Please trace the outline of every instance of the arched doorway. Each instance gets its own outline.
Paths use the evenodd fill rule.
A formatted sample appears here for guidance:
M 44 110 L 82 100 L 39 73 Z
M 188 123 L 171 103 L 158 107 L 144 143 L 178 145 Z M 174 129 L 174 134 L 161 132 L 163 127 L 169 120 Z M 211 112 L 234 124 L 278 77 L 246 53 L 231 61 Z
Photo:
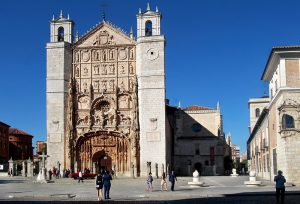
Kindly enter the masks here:
M 113 169 L 112 163 L 112 159 L 103 149 L 102 151 L 96 152 L 93 156 L 92 160 L 95 165 L 96 172 L 105 170 L 112 171 Z
M 105 169 L 110 171 L 113 170 L 120 175 L 130 175 L 130 165 L 133 160 L 131 148 L 131 143 L 129 139 L 125 136 L 117 132 L 98 131 L 96 132 L 91 132 L 87 133 L 83 136 L 78 139 L 76 145 L 76 157 L 77 169 L 89 169 L 95 173 L 101 169 Z

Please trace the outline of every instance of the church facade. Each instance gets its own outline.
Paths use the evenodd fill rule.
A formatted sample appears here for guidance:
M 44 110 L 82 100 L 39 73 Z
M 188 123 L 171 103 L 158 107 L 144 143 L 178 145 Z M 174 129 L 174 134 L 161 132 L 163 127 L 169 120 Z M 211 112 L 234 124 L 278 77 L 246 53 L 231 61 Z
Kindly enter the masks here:
M 104 168 L 114 171 L 122 175 L 146 175 L 153 164 L 158 163 L 161 169 L 165 169 L 167 162 L 165 120 L 165 73 L 164 60 L 165 38 L 160 32 L 160 26 L 161 14 L 157 11 L 151 11 L 149 6 L 146 11 L 137 13 L 137 40 L 134 40 L 132 30 L 130 35 L 125 34 L 122 30 L 105 21 L 98 24 L 86 34 L 79 39 L 77 36 L 73 42 L 73 27 L 74 23 L 69 17 L 64 19 L 62 12 L 58 19 L 53 18 L 50 24 L 51 34 L 50 42 L 46 45 L 47 53 L 47 141 L 49 158 L 47 164 L 47 168 L 51 168 L 59 162 L 63 167 L 75 170 L 88 168 L 94 171 Z
M 166 100 L 165 75 L 165 37 L 161 33 L 161 15 L 158 9 L 151 11 L 149 4 L 146 11 L 137 13 L 137 38 L 133 38 L 133 31 L 127 34 L 107 21 L 102 21 L 80 38 L 76 36 L 74 40 L 73 28 L 74 23 L 69 17 L 65 18 L 61 14 L 58 19 L 53 18 L 50 24 L 51 35 L 46 47 L 47 53 L 47 152 L 47 169 L 59 166 L 63 169 L 80 170 L 89 169 L 93 172 L 103 169 L 114 170 L 117 175 L 132 176 L 145 176 L 150 172 L 160 175 L 173 169 L 181 170 L 185 174 L 191 174 L 193 166 L 200 157 L 199 151 L 193 152 L 198 155 L 194 158 L 189 152 L 190 169 L 180 167 L 180 165 L 186 165 L 183 156 L 187 154 L 182 150 L 176 149 L 177 157 L 174 156 L 174 147 L 178 142 L 186 148 L 196 140 L 198 145 L 200 140 L 193 138 L 180 138 L 180 132 L 175 130 L 176 126 L 172 122 L 176 116 L 175 112 L 168 114 Z M 202 163 L 209 161 L 206 166 L 220 165 L 216 168 L 218 174 L 222 174 L 223 168 L 222 152 L 211 147 L 210 150 L 201 151 L 206 158 Z M 221 134 L 215 128 L 209 138 L 211 144 L 217 145 Z M 221 127 L 221 119 L 211 121 L 217 121 L 219 130 Z M 218 156 L 217 161 L 212 157 Z M 187 141 L 187 145 L 182 144 Z M 211 150 L 211 154 L 206 152 Z

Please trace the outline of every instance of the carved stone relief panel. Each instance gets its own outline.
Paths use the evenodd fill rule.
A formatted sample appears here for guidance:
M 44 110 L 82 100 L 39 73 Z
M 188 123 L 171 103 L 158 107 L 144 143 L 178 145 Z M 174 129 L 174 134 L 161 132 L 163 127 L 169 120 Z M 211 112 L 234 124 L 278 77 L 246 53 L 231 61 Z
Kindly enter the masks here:
M 78 97 L 78 108 L 81 109 L 88 109 L 90 108 L 89 103 L 90 103 L 90 99 L 89 96 L 85 95 L 82 95 Z
M 98 64 L 93 64 L 92 66 L 92 70 L 93 76 L 97 76 L 100 75 L 100 71 L 101 65 L 97 63 Z
M 93 82 L 93 86 L 94 92 L 99 92 L 100 86 L 100 80 L 98 79 L 94 79 Z
M 135 47 L 131 47 L 130 49 L 129 47 L 129 60 L 135 60 Z
M 80 63 L 80 50 L 75 50 L 73 55 L 74 57 L 73 58 L 73 62 L 76 63 Z
M 108 73 L 108 69 L 109 67 L 107 63 L 102 63 L 101 66 L 101 75 L 102 75 L 106 76 Z
M 89 116 L 89 112 L 85 112 L 82 111 L 78 112 L 78 116 L 77 125 L 80 126 L 88 126 L 90 121 L 88 120 L 90 120 Z
M 116 49 L 109 49 L 109 60 L 111 61 L 115 61 L 117 57 L 116 56 Z
M 119 63 L 118 64 L 118 72 L 120 76 L 125 75 L 129 74 L 128 73 L 128 66 L 127 62 L 121 62 Z
M 80 78 L 80 65 L 75 64 L 74 67 L 74 74 L 75 78 Z
M 127 49 L 128 48 L 119 48 L 118 51 L 118 60 L 124 61 L 122 60 L 127 60 L 127 54 L 128 56 Z
M 81 57 L 82 55 L 81 60 L 83 62 L 89 62 L 91 58 L 90 50 L 82 50 L 81 53 Z
M 135 73 L 135 63 L 133 62 L 129 62 L 128 67 L 129 68 L 128 71 L 129 75 L 134 75 Z
M 85 78 L 90 77 L 90 64 L 81 64 L 81 77 Z
M 89 93 L 90 83 L 90 79 L 82 79 L 81 81 L 81 85 L 80 92 L 83 93 Z
M 135 81 L 136 80 L 132 77 L 129 78 L 128 90 L 130 91 L 134 91 Z
M 118 100 L 119 104 L 118 104 L 120 109 L 128 109 L 129 107 L 129 96 L 127 95 L 120 95 Z
M 111 75 L 115 75 L 116 73 L 116 64 L 115 63 L 112 63 L 108 64 L 108 74 Z
M 121 93 L 127 91 L 128 89 L 128 78 L 119 78 L 118 82 L 118 86 L 119 90 Z
M 108 50 L 104 49 L 102 50 L 101 51 L 101 61 L 103 62 L 107 62 L 109 60 L 108 57 Z
M 101 56 L 100 51 L 99 49 L 95 50 L 92 50 L 92 60 L 95 61 L 100 61 L 101 60 Z

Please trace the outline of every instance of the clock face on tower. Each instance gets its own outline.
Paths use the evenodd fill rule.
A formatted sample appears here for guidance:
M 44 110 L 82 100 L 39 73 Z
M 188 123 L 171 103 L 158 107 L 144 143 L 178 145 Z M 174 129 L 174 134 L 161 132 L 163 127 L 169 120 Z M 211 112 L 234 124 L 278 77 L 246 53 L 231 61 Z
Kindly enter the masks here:
M 149 60 L 154 60 L 158 58 L 159 56 L 159 51 L 158 50 L 154 48 L 150 48 L 147 52 L 147 56 Z

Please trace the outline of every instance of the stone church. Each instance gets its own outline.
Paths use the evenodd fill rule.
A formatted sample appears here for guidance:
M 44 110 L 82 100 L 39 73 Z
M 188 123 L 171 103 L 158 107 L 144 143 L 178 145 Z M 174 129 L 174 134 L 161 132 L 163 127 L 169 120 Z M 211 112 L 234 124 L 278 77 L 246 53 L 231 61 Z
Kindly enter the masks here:
M 149 4 L 145 12 L 140 11 L 136 16 L 137 20 L 137 36 L 135 40 L 132 29 L 129 34 L 105 20 L 94 26 L 91 30 L 81 37 L 74 37 L 73 29 L 74 23 L 69 17 L 65 18 L 62 13 L 58 19 L 53 18 L 50 24 L 50 42 L 46 45 L 47 55 L 47 151 L 49 156 L 47 160 L 47 169 L 57 166 L 66 169 L 78 170 L 87 168 L 94 172 L 102 168 L 113 170 L 119 175 L 130 176 L 145 176 L 151 171 L 161 175 L 163 171 L 168 171 L 172 164 L 173 135 L 166 111 L 165 64 L 165 37 L 161 33 L 161 13 L 157 10 L 151 12 Z

